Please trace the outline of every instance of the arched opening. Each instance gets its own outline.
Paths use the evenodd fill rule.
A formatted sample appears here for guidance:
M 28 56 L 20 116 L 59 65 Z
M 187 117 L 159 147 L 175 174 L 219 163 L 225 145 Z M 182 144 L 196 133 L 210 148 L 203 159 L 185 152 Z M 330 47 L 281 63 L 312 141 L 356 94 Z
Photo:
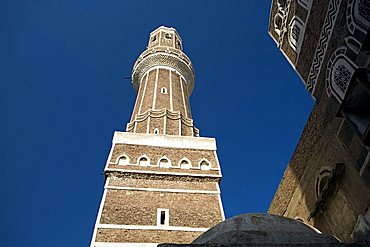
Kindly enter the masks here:
M 157 134 L 155 135 L 159 134 L 159 132 L 158 128 L 155 128 L 154 130 L 154 134 Z
M 208 161 L 204 160 L 203 159 L 200 163 L 200 169 L 203 170 L 210 170 L 210 163 Z
M 328 184 L 331 173 L 331 171 L 327 169 L 326 169 L 322 171 L 321 171 L 319 175 L 316 180 L 315 191 L 316 189 L 316 198 L 319 198 L 322 194 L 323 192 L 326 188 Z
M 179 164 L 181 169 L 189 169 L 191 168 L 191 164 L 189 160 L 185 158 L 183 159 L 179 162 Z
M 303 38 L 304 32 L 304 24 L 302 20 L 299 17 L 295 16 L 290 23 L 288 40 L 291 47 L 294 51 L 299 52 Z
M 129 158 L 125 155 L 121 155 L 123 156 L 119 157 L 117 164 L 118 162 L 118 165 L 128 165 L 129 163 Z
M 143 156 L 144 157 L 139 158 L 138 165 L 141 166 L 148 166 L 150 165 L 150 161 L 149 160 L 147 157 Z
M 169 168 L 171 166 L 171 162 L 168 158 L 164 157 L 162 157 L 159 161 L 159 167 L 165 168 Z
M 167 94 L 167 88 L 166 87 L 162 87 L 161 90 L 162 95 L 163 94 Z
M 278 15 L 277 13 L 274 17 L 274 28 L 275 32 L 279 35 L 281 31 L 282 25 L 282 15 L 278 13 Z

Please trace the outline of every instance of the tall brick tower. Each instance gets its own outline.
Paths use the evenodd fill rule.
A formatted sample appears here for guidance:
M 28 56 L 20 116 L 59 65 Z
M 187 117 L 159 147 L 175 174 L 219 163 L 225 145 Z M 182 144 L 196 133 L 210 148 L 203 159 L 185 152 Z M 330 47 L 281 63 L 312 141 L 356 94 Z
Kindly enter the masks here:
M 214 138 L 199 137 L 199 130 L 195 128 L 191 114 L 189 99 L 194 85 L 194 73 L 191 61 L 182 51 L 182 40 L 175 29 L 162 26 L 151 32 L 147 48 L 137 59 L 132 72 L 132 83 L 138 93 L 131 119 L 127 125 L 126 132 L 115 131 L 110 152 L 105 169 L 105 186 L 90 246 L 112 246 L 116 247 L 127 246 L 155 246 L 159 243 L 189 243 L 206 230 L 224 219 L 219 186 L 221 173 L 216 151 L 216 143 Z

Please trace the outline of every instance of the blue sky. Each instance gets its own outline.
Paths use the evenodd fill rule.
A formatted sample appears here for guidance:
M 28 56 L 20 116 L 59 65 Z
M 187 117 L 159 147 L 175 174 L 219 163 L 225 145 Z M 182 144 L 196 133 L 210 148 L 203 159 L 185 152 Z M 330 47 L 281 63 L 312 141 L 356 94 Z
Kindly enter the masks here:
M 149 33 L 160 25 L 175 27 L 183 39 L 184 50 L 193 62 L 196 76 L 195 88 L 191 100 L 193 118 L 202 136 L 217 137 L 218 153 L 224 176 L 221 185 L 223 202 L 227 218 L 241 213 L 266 211 L 292 154 L 314 103 L 300 80 L 267 33 L 268 21 L 271 0 L 242 0 L 238 1 L 202 0 L 185 1 L 173 0 L 152 1 L 124 0 L 44 0 L 0 0 L 0 103 L 1 174 L 0 246 L 64 246 L 88 246 L 103 190 L 103 170 L 115 129 L 123 131 L 130 118 L 136 95 L 129 81 L 122 78 L 129 76 L 135 60 L 146 47 Z

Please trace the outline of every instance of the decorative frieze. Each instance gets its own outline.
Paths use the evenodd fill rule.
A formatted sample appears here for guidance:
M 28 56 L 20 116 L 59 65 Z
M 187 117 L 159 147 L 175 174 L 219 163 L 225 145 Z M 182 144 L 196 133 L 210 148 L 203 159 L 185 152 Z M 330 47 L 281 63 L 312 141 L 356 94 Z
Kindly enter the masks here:
M 315 53 L 314 57 L 308 77 L 306 82 L 306 86 L 309 92 L 313 94 L 323 62 L 331 36 L 332 35 L 334 26 L 339 12 L 340 6 L 342 0 L 331 0 L 329 6 L 325 20 L 321 32 L 317 47 Z
M 355 66 L 345 55 L 346 49 L 347 48 L 343 47 L 336 50 L 332 55 L 327 67 L 326 78 L 326 84 L 327 92 L 329 95 L 333 94 L 341 104 L 344 98 L 350 83 L 353 75 L 355 71 Z

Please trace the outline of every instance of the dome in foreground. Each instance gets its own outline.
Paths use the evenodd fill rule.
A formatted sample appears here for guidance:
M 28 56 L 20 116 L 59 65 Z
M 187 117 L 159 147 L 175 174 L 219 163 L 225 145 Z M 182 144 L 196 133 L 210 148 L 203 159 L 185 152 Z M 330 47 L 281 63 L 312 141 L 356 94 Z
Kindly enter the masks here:
M 275 215 L 267 214 L 242 214 L 226 220 L 213 227 L 193 241 L 192 244 L 215 244 L 220 245 L 243 244 L 326 244 L 340 243 L 338 240 L 331 236 L 324 235 L 310 227 L 296 220 Z

